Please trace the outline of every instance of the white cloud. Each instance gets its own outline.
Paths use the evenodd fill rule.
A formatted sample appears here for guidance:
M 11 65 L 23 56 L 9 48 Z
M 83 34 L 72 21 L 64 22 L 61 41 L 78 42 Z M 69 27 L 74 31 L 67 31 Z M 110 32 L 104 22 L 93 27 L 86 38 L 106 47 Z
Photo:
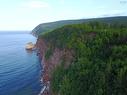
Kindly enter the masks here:
M 102 16 L 121 16 L 125 14 L 125 11 L 121 10 L 110 10 L 110 11 L 102 13 Z
M 127 0 L 121 0 L 120 3 L 121 4 L 127 4 Z
M 48 8 L 49 6 L 50 5 L 46 2 L 37 0 L 31 0 L 33 1 L 25 2 L 21 5 L 23 5 L 23 7 L 30 8 Z

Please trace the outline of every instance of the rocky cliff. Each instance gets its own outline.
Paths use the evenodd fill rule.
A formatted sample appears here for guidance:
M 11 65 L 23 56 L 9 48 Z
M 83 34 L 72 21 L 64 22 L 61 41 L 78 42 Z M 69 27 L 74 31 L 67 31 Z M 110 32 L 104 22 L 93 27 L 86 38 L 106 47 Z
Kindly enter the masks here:
M 48 59 L 46 58 L 46 54 L 49 48 L 49 44 L 50 43 L 46 42 L 46 40 L 42 38 L 38 38 L 36 45 L 38 52 L 37 54 L 41 60 L 42 70 L 42 78 L 41 80 L 43 85 L 44 83 L 44 88 L 43 86 L 41 93 L 40 91 L 40 95 L 51 95 L 50 82 L 52 78 L 52 73 L 57 66 L 60 65 L 62 60 L 64 59 L 65 62 L 66 60 L 65 68 L 67 68 L 73 59 L 74 53 L 72 50 L 65 49 L 61 49 L 55 48 L 52 50 L 52 53 Z

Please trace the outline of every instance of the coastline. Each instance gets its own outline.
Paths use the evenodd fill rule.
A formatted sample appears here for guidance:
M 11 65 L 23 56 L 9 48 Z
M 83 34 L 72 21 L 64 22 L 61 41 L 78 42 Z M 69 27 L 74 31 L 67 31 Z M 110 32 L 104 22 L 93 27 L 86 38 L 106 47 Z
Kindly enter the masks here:
M 52 95 L 53 93 L 51 89 L 51 86 L 52 74 L 55 69 L 56 67 L 57 69 L 57 66 L 61 65 L 61 62 L 64 57 L 65 63 L 66 61 L 65 68 L 67 68 L 69 66 L 74 57 L 74 52 L 71 50 L 66 49 L 62 49 L 62 50 L 56 47 L 54 49 L 52 54 L 49 59 L 46 59 L 45 54 L 46 56 L 47 51 L 49 48 L 48 44 L 50 43 L 44 40 L 46 39 L 40 38 L 38 38 L 36 44 L 37 54 L 41 62 L 40 61 L 42 69 L 41 72 L 42 75 L 40 80 L 43 85 L 43 87 L 38 95 Z
M 37 43 L 39 43 L 37 39 L 36 45 L 37 53 L 38 58 L 39 57 L 41 69 L 41 76 L 40 81 L 42 85 L 42 87 L 40 93 L 37 95 L 51 95 L 49 93 L 50 83 L 48 75 L 46 69 L 44 65 L 43 58 L 43 54 L 41 53 L 40 46 L 38 45 L 41 45 Z
M 42 85 L 42 87 L 40 93 L 37 95 L 51 95 L 49 93 L 50 81 L 49 81 L 47 77 L 47 80 L 45 80 L 46 76 L 44 76 L 46 73 L 47 72 L 43 70 L 45 70 L 44 65 L 42 61 L 42 59 L 40 63 L 41 69 L 41 76 L 40 81 Z M 39 58 L 39 55 L 38 56 Z

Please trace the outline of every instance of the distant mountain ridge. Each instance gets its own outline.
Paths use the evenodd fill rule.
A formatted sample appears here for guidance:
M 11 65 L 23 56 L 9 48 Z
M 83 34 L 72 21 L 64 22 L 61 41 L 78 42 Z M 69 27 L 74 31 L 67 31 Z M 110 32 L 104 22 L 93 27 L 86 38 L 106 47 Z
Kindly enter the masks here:
M 51 31 L 57 28 L 59 28 L 65 25 L 74 24 L 86 23 L 92 21 L 96 21 L 108 23 L 114 23 L 112 24 L 117 23 L 126 25 L 125 24 L 127 25 L 127 16 L 119 16 L 115 17 L 110 17 L 96 18 L 86 19 L 72 20 L 63 20 L 54 22 L 44 23 L 40 24 L 37 26 L 32 30 L 32 34 L 36 36 L 41 34 L 42 33 Z

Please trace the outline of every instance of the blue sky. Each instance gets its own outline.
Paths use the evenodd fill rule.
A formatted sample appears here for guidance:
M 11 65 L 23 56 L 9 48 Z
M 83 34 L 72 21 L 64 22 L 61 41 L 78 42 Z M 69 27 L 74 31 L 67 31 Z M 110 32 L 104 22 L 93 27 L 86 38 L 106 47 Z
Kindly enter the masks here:
M 72 19 L 91 18 L 97 17 L 112 16 L 127 16 L 127 0 L 0 0 L 0 30 L 32 30 L 34 27 L 40 23 L 50 22 L 60 20 Z

